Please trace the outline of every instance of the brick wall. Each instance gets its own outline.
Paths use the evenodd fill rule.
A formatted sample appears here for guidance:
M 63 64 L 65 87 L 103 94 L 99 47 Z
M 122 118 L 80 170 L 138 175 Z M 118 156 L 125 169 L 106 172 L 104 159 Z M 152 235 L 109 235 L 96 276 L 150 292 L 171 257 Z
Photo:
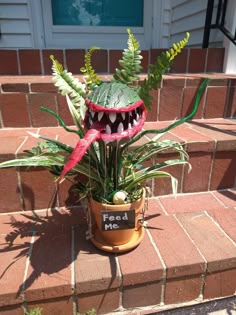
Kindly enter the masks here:
M 66 102 L 65 97 L 61 96 L 53 84 L 51 76 L 5 76 L 0 78 L 0 128 L 39 127 L 51 127 L 58 126 L 58 121 L 51 115 L 40 110 L 41 106 L 49 108 L 59 114 L 67 125 L 73 124 Z M 187 115 L 192 108 L 196 92 L 201 80 L 205 75 L 165 75 L 157 90 L 152 91 L 153 99 L 153 104 L 152 109 L 147 116 L 147 121 L 156 121 L 173 120 Z M 235 99 L 236 87 L 236 78 L 220 74 L 208 75 L 212 80 L 208 86 L 202 98 L 199 110 L 195 118 L 199 119 L 203 118 L 232 117 L 236 117 L 236 103 Z M 107 75 L 103 79 L 110 79 Z
M 74 73 L 80 73 L 80 68 L 84 63 L 84 56 L 85 50 L 81 49 L 48 50 L 44 49 L 40 50 L 36 49 L 21 49 L 17 50 L 0 50 L 0 75 L 46 75 L 51 74 L 51 62 L 49 57 L 52 54 L 64 65 Z M 210 48 L 206 49 L 196 48 L 184 49 L 183 53 L 177 57 L 171 71 L 173 73 L 191 73 L 214 72 L 222 72 L 224 53 L 224 48 Z M 122 55 L 122 50 L 100 50 L 95 53 L 93 60 L 95 70 L 99 73 L 113 73 L 115 68 L 119 65 L 118 62 Z M 144 72 L 147 72 L 149 63 L 153 63 L 163 50 L 161 49 L 153 49 L 142 51 L 143 59 L 142 64 Z

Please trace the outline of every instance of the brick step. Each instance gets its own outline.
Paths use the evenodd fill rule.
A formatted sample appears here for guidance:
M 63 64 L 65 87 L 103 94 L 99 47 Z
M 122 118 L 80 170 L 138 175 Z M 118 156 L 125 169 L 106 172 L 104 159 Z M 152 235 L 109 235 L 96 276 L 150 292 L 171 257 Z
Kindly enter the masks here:
M 167 121 L 186 116 L 192 108 L 197 89 L 203 77 L 208 77 L 211 79 L 203 95 L 198 112 L 195 117 L 197 119 L 206 119 L 228 117 L 234 117 L 236 109 L 236 76 L 230 75 L 220 74 L 197 74 L 165 75 L 157 90 L 152 91 L 153 101 L 152 108 L 147 117 L 147 121 Z M 0 128 L 25 128 L 54 127 L 58 126 L 58 121 L 52 116 L 40 110 L 41 106 L 47 107 L 60 115 L 67 125 L 74 124 L 68 110 L 65 98 L 58 93 L 56 88 L 52 82 L 52 76 L 0 76 Z M 102 80 L 110 80 L 111 76 L 107 75 L 101 75 Z M 141 79 L 145 78 L 144 74 Z
M 188 168 L 183 166 L 177 166 L 164 169 L 171 172 L 179 181 L 178 192 L 183 193 L 207 191 L 235 187 L 236 161 L 236 121 L 232 119 L 221 119 L 197 120 L 184 124 L 168 132 L 162 139 L 178 140 L 184 143 L 189 142 L 186 146 L 189 154 L 192 171 L 188 174 Z M 55 196 L 56 186 L 50 173 L 46 170 L 39 168 L 8 168 L 4 169 L 0 169 L 0 193 L 1 207 L 0 212 L 12 212 L 22 210 L 35 210 L 48 208 L 54 205 L 60 207 L 76 205 L 74 196 L 68 194 L 68 190 L 71 185 L 67 182 L 63 182 L 59 187 L 59 191 Z M 27 131 L 35 132 L 48 137 L 57 137 L 58 140 L 69 144 L 74 147 L 77 141 L 76 135 L 69 134 L 60 127 L 46 127 L 44 128 L 6 128 L 0 129 L 0 137 L 1 141 L 0 152 L 0 161 L 11 159 L 22 156 L 23 150 L 36 146 L 39 140 L 34 138 L 27 133 Z M 149 184 L 152 190 L 154 196 L 164 195 L 172 193 L 170 180 L 166 178 L 151 181 Z M 159 129 L 167 126 L 171 122 L 148 122 L 144 125 L 146 129 Z M 159 160 L 172 159 L 176 157 L 171 153 L 159 156 Z M 156 163 L 155 159 L 149 163 Z
M 82 313 L 92 308 L 96 309 L 98 314 L 119 310 L 121 314 L 150 314 L 153 309 L 157 311 L 168 305 L 203 301 L 216 298 L 235 295 L 236 285 L 236 192 L 233 188 L 225 190 L 180 194 L 175 198 L 169 195 L 148 199 L 147 226 L 143 242 L 135 249 L 128 253 L 115 255 L 101 252 L 93 246 L 91 242 L 85 239 L 86 224 L 83 208 L 62 208 L 52 211 L 43 211 L 0 214 L 0 275 L 1 279 L 0 294 L 0 314 L 23 315 L 23 308 L 43 307 L 43 315 L 71 315 L 76 308 Z M 34 220 L 36 213 L 40 220 Z

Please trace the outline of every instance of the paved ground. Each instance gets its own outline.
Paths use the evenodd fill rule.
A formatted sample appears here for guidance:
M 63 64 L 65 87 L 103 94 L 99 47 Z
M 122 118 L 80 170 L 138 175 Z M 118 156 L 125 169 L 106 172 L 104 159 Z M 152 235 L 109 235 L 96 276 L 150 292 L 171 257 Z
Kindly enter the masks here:
M 185 307 L 172 310 L 162 311 L 155 314 L 161 315 L 159 314 L 168 315 L 236 315 L 236 296 L 228 298 L 207 302 L 205 303 L 192 306 Z

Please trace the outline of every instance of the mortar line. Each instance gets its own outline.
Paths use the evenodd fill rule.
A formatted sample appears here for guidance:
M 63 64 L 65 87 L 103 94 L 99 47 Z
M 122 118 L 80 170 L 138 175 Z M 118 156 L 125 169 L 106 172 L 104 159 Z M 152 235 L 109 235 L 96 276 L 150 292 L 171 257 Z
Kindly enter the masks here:
M 74 252 L 75 244 L 75 237 L 74 226 L 72 226 L 71 235 L 71 281 L 72 297 L 73 311 L 73 315 L 76 315 L 78 311 L 77 299 L 76 290 L 75 270 L 75 262 L 74 264 L 75 258 L 75 250 Z
M 28 256 L 26 260 L 25 269 L 24 271 L 23 282 L 21 286 L 22 293 L 21 293 L 23 300 L 22 306 L 25 312 L 26 310 L 27 312 L 27 303 L 25 299 L 25 286 L 27 278 L 29 267 L 31 257 L 33 249 L 33 245 L 35 240 L 36 231 L 33 231 L 30 243 L 29 251 L 28 252 Z
M 123 311 L 125 310 L 123 306 L 123 278 L 120 265 L 119 260 L 117 254 L 115 257 L 115 260 L 117 268 L 119 280 L 120 285 L 119 288 L 119 306 L 117 310 L 119 311 Z
M 205 210 L 204 212 L 207 216 L 219 229 L 227 238 L 236 248 L 236 243 L 224 230 L 219 223 L 215 220 L 214 219 L 214 218 L 210 216 L 208 212 Z
M 214 191 L 210 191 L 211 195 L 225 208 L 227 208 L 227 206 L 223 203 L 224 202 L 220 200 L 214 193 Z
M 212 160 L 210 170 L 208 185 L 207 190 L 210 191 L 211 182 L 212 178 L 212 174 L 214 165 L 216 152 L 217 148 L 217 140 L 214 140 L 215 144 L 214 151 L 212 153 Z
M 201 300 L 203 300 L 203 295 L 205 284 L 205 279 L 208 267 L 208 263 L 206 259 L 196 244 L 187 231 L 183 225 L 179 220 L 176 215 L 177 214 L 173 214 L 173 216 L 184 232 L 187 236 L 198 252 L 200 256 L 201 256 L 203 260 L 205 265 L 205 269 L 201 275 L 201 279 L 200 290 L 199 297 L 197 297 Z
M 164 305 L 165 303 L 165 290 L 167 278 L 167 268 L 163 258 L 162 257 L 160 252 L 152 236 L 150 231 L 149 231 L 147 227 L 146 231 L 150 241 L 158 257 L 159 258 L 162 265 L 163 271 L 162 279 L 161 292 L 161 298 L 160 305 Z

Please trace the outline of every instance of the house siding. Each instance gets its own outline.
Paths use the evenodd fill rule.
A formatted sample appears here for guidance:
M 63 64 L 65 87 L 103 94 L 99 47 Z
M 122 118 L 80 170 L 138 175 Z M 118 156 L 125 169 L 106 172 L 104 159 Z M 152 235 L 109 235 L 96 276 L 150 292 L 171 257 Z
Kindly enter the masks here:
M 1 30 L 0 43 L 0 48 L 29 48 L 33 47 L 32 32 L 32 27 L 30 17 L 30 13 L 29 4 L 27 0 L 4 0 L 0 2 L 0 26 Z
M 201 47 L 202 45 L 205 21 L 207 5 L 207 1 L 197 0 L 192 0 L 188 1 L 184 0 L 171 0 L 171 15 L 170 38 L 170 42 L 177 42 L 183 38 L 188 31 L 191 35 L 189 43 L 189 46 L 194 47 Z M 217 30 L 212 30 L 211 32 L 210 43 L 209 47 L 222 47 L 223 43 L 223 35 Z M 216 11 L 217 2 L 216 1 L 213 16 L 213 22 L 215 17 Z

